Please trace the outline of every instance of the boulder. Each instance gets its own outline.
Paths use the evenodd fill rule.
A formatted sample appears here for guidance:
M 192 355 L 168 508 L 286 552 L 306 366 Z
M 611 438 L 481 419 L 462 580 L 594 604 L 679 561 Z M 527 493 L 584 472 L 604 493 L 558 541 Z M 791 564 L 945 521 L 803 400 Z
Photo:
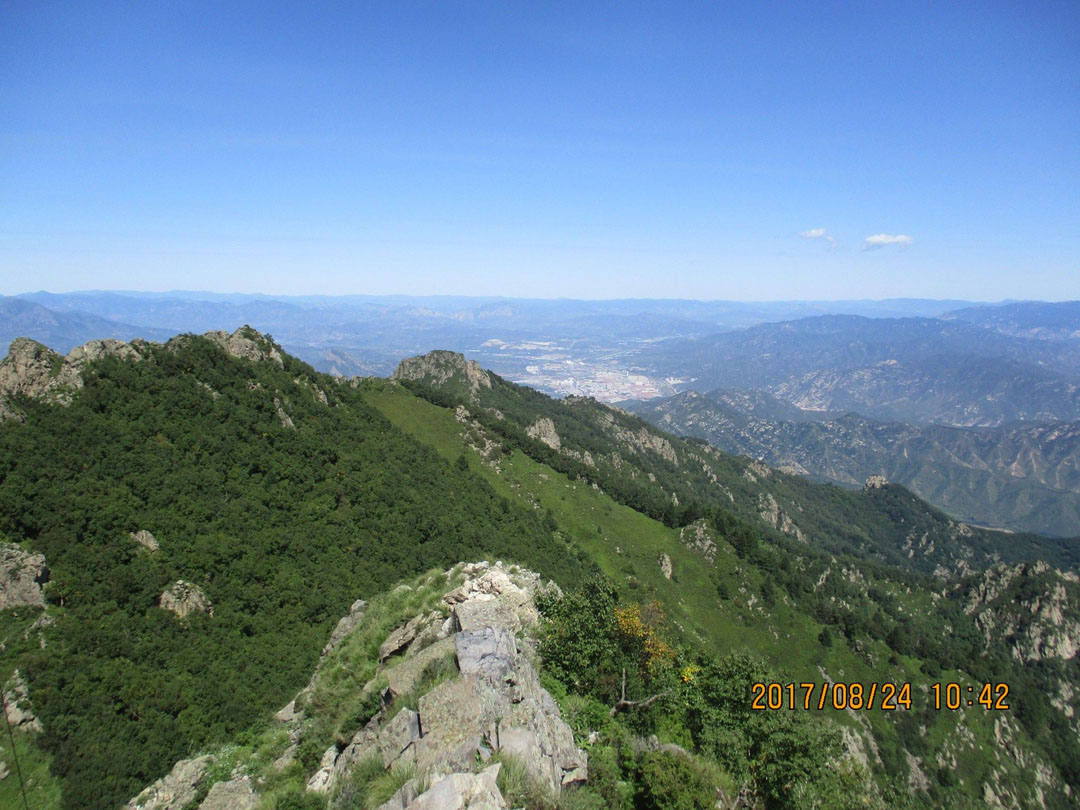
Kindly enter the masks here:
M 377 745 L 382 756 L 384 765 L 388 767 L 399 759 L 409 746 L 421 737 L 420 717 L 418 713 L 407 708 L 403 708 L 394 717 L 379 733 Z
M 407 806 L 407 810 L 503 810 L 508 806 L 497 785 L 497 779 L 501 764 L 494 764 L 477 774 L 467 773 L 453 773 L 441 779 Z
M 159 606 L 163 609 L 171 611 L 182 618 L 194 612 L 200 612 L 213 616 L 213 609 L 209 599 L 199 587 L 181 580 L 179 580 L 164 591 L 159 599 Z
M 50 578 L 44 555 L 29 552 L 14 544 L 8 543 L 0 543 L 0 609 L 23 606 L 44 606 L 45 602 L 41 586 Z
M 129 536 L 132 540 L 150 552 L 155 552 L 159 550 L 159 544 L 153 534 L 146 530 L 140 530 L 130 533 Z

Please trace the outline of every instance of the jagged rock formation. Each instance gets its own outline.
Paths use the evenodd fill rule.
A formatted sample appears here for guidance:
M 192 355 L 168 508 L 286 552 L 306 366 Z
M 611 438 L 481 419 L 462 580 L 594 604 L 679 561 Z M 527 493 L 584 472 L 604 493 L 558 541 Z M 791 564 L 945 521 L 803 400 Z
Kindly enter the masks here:
M 698 552 L 710 562 L 715 560 L 717 548 L 713 534 L 706 520 L 702 519 L 680 529 L 680 542 Z
M 40 732 L 42 728 L 41 722 L 32 711 L 26 682 L 19 670 L 15 670 L 10 678 L 3 688 L 6 707 L 6 720 L 12 728 L 17 728 L 27 731 Z
M 872 490 L 885 488 L 889 483 L 887 478 L 884 475 L 876 474 L 874 475 L 870 475 L 866 480 L 864 486 L 864 490 L 868 491 Z
M 69 404 L 73 393 L 83 385 L 81 373 L 86 363 L 106 356 L 139 357 L 139 353 L 130 344 L 111 339 L 91 341 L 83 346 L 74 348 L 65 357 L 39 343 L 25 338 L 19 338 L 12 342 L 7 355 L 0 363 L 0 421 L 9 418 L 21 418 L 18 409 L 10 402 L 13 397 L 26 397 L 64 405 Z
M 492 385 L 490 376 L 476 361 L 468 360 L 460 353 L 442 350 L 436 350 L 425 355 L 403 359 L 389 378 L 393 380 L 408 380 L 426 383 L 435 386 L 441 386 L 451 381 L 460 381 L 472 401 L 478 401 L 478 392 L 481 387 L 490 389 Z
M 83 387 L 82 372 L 87 363 L 109 356 L 132 360 L 141 360 L 151 343 L 137 338 L 129 343 L 113 339 L 94 340 L 74 348 L 64 356 L 35 341 L 25 338 L 18 338 L 12 342 L 7 356 L 0 361 L 0 420 L 23 418 L 11 399 L 19 397 L 27 397 L 61 405 L 70 404 L 74 392 Z M 253 361 L 268 361 L 283 367 L 283 357 L 275 345 L 250 327 L 244 326 L 230 334 L 223 331 L 208 331 L 203 337 L 215 343 L 232 356 Z M 184 345 L 193 336 L 181 335 L 168 341 L 165 347 L 174 348 Z
M 26 551 L 16 545 L 8 543 L 0 543 L 0 609 L 22 606 L 44 606 L 45 602 L 41 586 L 48 581 L 49 573 L 44 555 Z
M 363 689 L 377 697 L 378 710 L 349 740 L 329 746 L 305 789 L 332 797 L 360 765 L 374 762 L 390 771 L 408 767 L 414 773 L 382 808 L 392 810 L 504 810 L 508 806 L 496 782 L 502 764 L 484 762 L 497 753 L 515 757 L 536 783 L 556 797 L 564 786 L 587 780 L 587 757 L 577 746 L 553 699 L 541 685 L 534 664 L 534 635 L 539 619 L 535 595 L 559 588 L 552 583 L 543 584 L 538 574 L 511 566 L 482 562 L 457 566 L 445 574 L 447 586 L 459 583 L 442 594 L 439 610 L 423 610 L 388 631 L 379 646 L 377 674 Z M 210 785 L 229 755 L 219 752 L 176 763 L 171 772 L 130 801 L 124 810 L 252 810 L 259 804 L 262 782 L 241 766 L 232 767 L 228 779 Z M 296 763 L 298 743 L 310 722 L 308 701 L 325 667 L 354 633 L 365 631 L 368 603 L 358 599 L 333 631 L 311 683 L 273 718 L 288 731 L 289 747 L 271 768 L 282 770 Z M 448 675 L 417 696 L 434 666 L 449 667 Z M 408 705 L 399 707 L 398 698 L 414 694 Z M 394 591 L 408 596 L 411 586 L 401 585 Z
M 191 805 L 197 799 L 199 787 L 207 768 L 214 760 L 209 756 L 201 756 L 196 758 L 177 762 L 169 773 L 141 792 L 125 806 L 125 810 L 181 810 Z
M 759 513 L 762 519 L 771 526 L 795 538 L 801 542 L 808 542 L 806 536 L 798 526 L 794 523 L 786 512 L 782 510 L 772 494 L 766 492 L 759 495 Z
M 174 613 L 182 619 L 193 612 L 202 612 L 213 616 L 213 609 L 210 601 L 202 589 L 197 586 L 182 580 L 179 580 L 164 591 L 159 599 L 159 606 Z
M 569 727 L 561 720 L 557 706 L 540 684 L 531 660 L 531 642 L 527 636 L 539 619 L 533 599 L 541 585 L 538 575 L 530 572 L 479 563 L 464 567 L 466 582 L 442 596 L 450 614 L 445 620 L 439 611 L 418 615 L 391 631 L 379 649 L 379 660 L 387 664 L 384 704 L 414 689 L 431 663 L 453 657 L 460 676 L 442 682 L 419 698 L 417 710 L 403 709 L 391 718 L 376 716 L 343 748 L 333 746 L 325 752 L 319 769 L 308 782 L 308 790 L 328 794 L 357 764 L 378 755 L 387 769 L 402 761 L 415 765 L 417 772 L 428 774 L 434 787 L 420 796 L 405 791 L 397 806 L 404 808 L 442 807 L 427 794 L 462 789 L 464 795 L 475 789 L 477 777 L 469 773 L 478 756 L 484 760 L 498 750 L 519 757 L 533 778 L 557 794 L 562 786 L 587 778 L 586 755 L 575 746 Z M 500 797 L 489 799 L 504 808 Z
M 536 439 L 556 451 L 561 448 L 561 440 L 556 430 L 553 422 L 550 418 L 542 417 L 536 421 L 536 423 L 526 428 L 526 433 L 532 438 Z
M 273 344 L 262 340 L 258 332 L 250 327 L 244 326 L 230 334 L 222 330 L 207 332 L 202 336 L 218 345 L 230 355 L 242 359 L 247 359 L 255 362 L 268 361 L 272 362 L 279 367 L 283 367 L 283 358 L 281 354 Z
M 673 571 L 671 558 L 668 554 L 662 553 L 658 560 L 658 564 L 664 577 L 669 580 L 672 578 Z
M 1004 639 L 1008 641 L 1013 657 L 1020 663 L 1050 659 L 1070 660 L 1080 652 L 1080 588 L 1074 578 L 1064 575 L 1044 562 L 994 566 L 957 587 L 957 591 L 965 591 L 965 612 L 975 617 L 976 624 L 983 633 L 988 647 L 993 643 Z

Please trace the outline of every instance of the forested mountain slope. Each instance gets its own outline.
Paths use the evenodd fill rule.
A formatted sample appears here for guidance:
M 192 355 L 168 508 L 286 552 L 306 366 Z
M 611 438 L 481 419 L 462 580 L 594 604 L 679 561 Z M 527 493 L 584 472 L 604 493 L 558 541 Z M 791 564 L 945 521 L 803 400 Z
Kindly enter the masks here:
M 935 425 L 920 426 L 874 420 L 852 413 L 827 419 L 786 406 L 759 392 L 715 392 L 703 395 L 693 391 L 660 400 L 626 404 L 628 408 L 661 428 L 677 434 L 702 438 L 725 452 L 759 458 L 771 466 L 844 484 L 861 486 L 869 475 L 882 474 L 965 521 L 1060 536 L 1075 535 L 1080 528 L 1080 423 L 1012 423 L 994 428 L 966 429 Z
M 591 627 L 615 646 L 586 650 L 570 640 L 540 646 L 542 671 L 590 760 L 596 807 L 627 808 L 646 768 L 658 767 L 639 745 L 651 735 L 685 750 L 725 788 L 727 807 L 833 807 L 839 794 L 861 807 L 1068 807 L 1079 785 L 1076 544 L 983 531 L 952 521 L 897 485 L 854 492 L 818 485 L 662 432 L 635 417 L 587 400 L 560 402 L 507 382 L 456 355 L 438 352 L 403 364 L 392 380 L 336 381 L 314 372 L 251 330 L 176 338 L 165 345 L 104 343 L 64 359 L 24 343 L 0 368 L 7 417 L 0 426 L 0 529 L 19 554 L 41 554 L 49 569 L 38 601 L 4 606 L 4 677 L 17 666 L 43 731 L 17 730 L 28 768 L 52 770 L 34 799 L 47 808 L 59 784 L 64 808 L 118 807 L 182 760 L 203 751 L 254 750 L 250 774 L 269 807 L 361 807 L 342 795 L 304 794 L 330 744 L 338 756 L 363 727 L 370 702 L 327 716 L 331 702 L 312 707 L 311 724 L 297 727 L 295 763 L 270 768 L 286 739 L 270 725 L 271 715 L 306 685 L 338 618 L 405 577 L 485 556 L 521 563 L 560 584 L 570 600 L 545 607 L 553 629 Z M 790 710 L 761 713 L 748 709 L 750 683 L 758 681 L 911 683 L 911 710 Z M 1008 682 L 1010 709 L 933 709 L 929 684 L 952 682 L 979 691 L 984 683 Z M 620 697 L 633 703 L 663 692 L 652 711 L 622 711 L 616 727 L 602 719 Z M 239 754 L 206 778 L 227 781 Z M 10 778 L 0 781 L 0 800 L 17 799 Z M 675 689 L 701 704 L 666 704 Z M 631 651 L 670 649 L 652 663 Z M 821 768 L 849 781 L 844 792 Z M 721 704 L 735 714 L 701 714 Z

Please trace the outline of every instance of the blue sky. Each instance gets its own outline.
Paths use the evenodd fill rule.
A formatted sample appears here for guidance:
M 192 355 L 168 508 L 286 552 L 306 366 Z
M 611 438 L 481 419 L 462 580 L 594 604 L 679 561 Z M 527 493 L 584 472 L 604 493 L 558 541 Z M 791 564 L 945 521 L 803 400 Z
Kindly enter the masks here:
M 769 3 L 173 2 L 5 2 L 0 5 L 0 293 L 98 288 L 333 293 L 451 293 L 557 297 L 669 297 L 751 299 L 924 297 L 1080 299 L 1080 3 L 1070 2 L 980 3 Z

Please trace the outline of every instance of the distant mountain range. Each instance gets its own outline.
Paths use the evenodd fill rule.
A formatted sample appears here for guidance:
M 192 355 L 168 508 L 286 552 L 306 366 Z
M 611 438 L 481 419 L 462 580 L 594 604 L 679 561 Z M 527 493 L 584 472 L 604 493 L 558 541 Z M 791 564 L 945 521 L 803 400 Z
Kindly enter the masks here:
M 1014 421 L 1055 421 L 1080 419 L 1080 341 L 1052 341 L 1015 337 L 965 322 L 923 318 L 881 319 L 832 315 L 773 324 L 763 324 L 737 332 L 668 341 L 650 347 L 637 354 L 640 365 L 653 373 L 687 378 L 686 387 L 698 390 L 760 388 L 804 410 L 831 412 L 855 411 L 879 419 L 964 426 L 992 426 Z
M 903 423 L 877 421 L 852 413 L 835 417 L 802 410 L 762 392 L 715 391 L 705 395 L 690 391 L 662 400 L 623 404 L 658 427 L 681 435 L 702 438 L 722 451 L 758 458 L 780 469 L 847 485 L 861 486 L 870 475 L 882 474 L 965 521 L 1061 536 L 1075 534 L 1080 524 L 1080 422 L 1050 423 L 1015 423 L 987 429 L 967 429 L 935 425 L 921 427 Z
M 1080 340 L 1080 301 L 1052 303 L 1042 302 L 1021 302 L 995 306 L 970 307 L 947 313 L 942 318 L 964 321 L 1011 335 L 1048 340 Z

